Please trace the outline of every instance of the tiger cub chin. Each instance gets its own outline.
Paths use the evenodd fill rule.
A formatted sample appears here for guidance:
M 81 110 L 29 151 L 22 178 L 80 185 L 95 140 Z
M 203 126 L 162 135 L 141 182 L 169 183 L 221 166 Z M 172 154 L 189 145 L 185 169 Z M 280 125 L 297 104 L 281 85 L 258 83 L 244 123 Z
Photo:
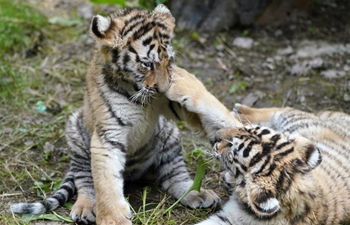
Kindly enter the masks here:
M 237 104 L 235 109 L 239 112 L 235 115 L 249 124 L 242 128 L 228 128 L 219 130 L 216 135 L 216 143 L 214 147 L 214 152 L 220 159 L 226 169 L 225 179 L 233 186 L 233 193 L 229 200 L 220 211 L 198 225 L 220 225 L 269 224 L 273 225 L 282 224 L 300 225 L 313 224 L 323 224 L 328 225 L 348 222 L 350 218 L 350 144 L 350 115 L 338 112 L 323 112 L 318 116 L 290 108 L 278 108 L 254 109 Z
M 90 28 L 92 35 L 96 42 L 96 49 L 86 77 L 86 90 L 83 108 L 75 112 L 69 119 L 66 126 L 66 137 L 70 152 L 70 168 L 59 189 L 50 198 L 38 203 L 19 203 L 11 206 L 11 211 L 15 213 L 24 213 L 41 214 L 55 209 L 69 200 L 73 195 L 77 194 L 77 199 L 71 211 L 70 215 L 75 222 L 87 224 L 96 221 L 98 225 L 113 224 L 122 225 L 131 224 L 131 211 L 123 194 L 124 180 L 135 180 L 142 177 L 146 173 L 152 173 L 162 189 L 175 198 L 179 198 L 189 189 L 193 182 L 186 169 L 179 140 L 179 131 L 171 119 L 185 119 L 178 103 L 172 102 L 165 97 L 164 92 L 170 87 L 172 74 L 172 64 L 174 57 L 174 53 L 171 43 L 175 21 L 170 12 L 164 5 L 159 5 L 151 12 L 134 8 L 124 9 L 107 17 L 98 15 L 93 17 Z M 192 208 L 216 206 L 221 200 L 213 191 L 204 189 L 200 192 L 192 191 L 180 203 Z

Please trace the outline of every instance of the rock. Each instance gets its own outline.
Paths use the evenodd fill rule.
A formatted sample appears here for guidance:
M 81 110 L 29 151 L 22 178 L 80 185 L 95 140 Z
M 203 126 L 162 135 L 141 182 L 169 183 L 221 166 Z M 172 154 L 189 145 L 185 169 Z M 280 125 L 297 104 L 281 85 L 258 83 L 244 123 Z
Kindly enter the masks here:
M 237 8 L 240 24 L 245 25 L 252 25 L 255 21 L 258 16 L 263 12 L 265 8 L 268 4 L 268 0 L 237 0 Z
M 170 2 L 170 9 L 177 22 L 177 26 L 183 29 L 196 30 L 214 33 L 237 24 L 238 20 L 236 5 L 236 0 L 210 0 L 206 1 L 190 0 L 177 0 Z
M 259 99 L 259 94 L 255 93 L 250 93 L 242 100 L 242 104 L 245 105 L 249 106 L 250 107 L 254 105 Z
M 346 75 L 346 72 L 345 71 L 341 71 L 330 69 L 331 70 L 323 71 L 322 70 L 321 75 L 326 78 L 330 79 L 342 77 Z
M 275 37 L 279 37 L 283 35 L 283 31 L 279 29 L 274 32 Z
M 90 20 L 92 18 L 93 14 L 93 9 L 91 4 L 87 4 L 89 5 L 84 5 L 80 7 L 79 7 L 78 11 L 79 9 L 79 15 L 83 18 L 87 20 Z
M 215 48 L 217 49 L 215 50 L 222 51 L 223 51 L 225 47 L 224 46 L 223 44 L 218 44 Z
M 302 41 L 299 45 L 299 48 L 296 53 L 292 58 L 308 58 L 317 57 L 323 55 L 331 55 L 335 53 L 341 53 L 339 54 L 346 53 L 350 53 L 350 44 L 343 45 L 341 44 L 331 44 L 326 42 L 314 41 L 304 40 L 306 41 Z
M 277 52 L 278 55 L 288 55 L 292 54 L 294 50 L 293 49 L 291 46 L 287 46 L 289 47 L 283 49 L 279 49 Z
M 252 38 L 244 37 L 238 37 L 234 39 L 233 44 L 233 45 L 241 48 L 250 49 L 252 47 L 253 43 L 254 42 Z
M 50 152 L 52 153 L 55 149 L 55 146 L 49 142 L 45 142 L 44 147 L 44 153 L 46 153 L 46 154 Z
M 291 74 L 301 76 L 299 75 L 304 75 L 309 71 L 312 69 L 319 69 L 323 67 L 324 63 L 322 59 L 320 58 L 316 58 L 311 60 L 306 60 L 300 63 L 298 63 L 292 66 L 290 70 Z

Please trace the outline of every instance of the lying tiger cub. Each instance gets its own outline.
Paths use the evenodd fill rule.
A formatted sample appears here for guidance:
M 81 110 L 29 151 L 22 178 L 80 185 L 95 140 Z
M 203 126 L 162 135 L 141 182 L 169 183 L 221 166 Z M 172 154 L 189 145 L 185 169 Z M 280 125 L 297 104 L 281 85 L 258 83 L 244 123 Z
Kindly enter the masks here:
M 198 225 L 267 224 L 291 224 L 295 225 L 316 224 L 338 224 L 349 220 L 350 212 L 350 115 L 338 112 L 323 112 L 318 116 L 290 108 L 253 109 L 237 103 L 235 116 L 245 123 L 245 127 L 233 127 L 219 130 L 216 134 L 216 142 L 214 146 L 214 152 L 220 159 L 226 169 L 225 180 L 233 186 L 233 193 L 228 202 L 224 205 L 223 209 Z M 206 105 L 207 91 L 196 81 L 194 76 L 182 73 L 175 75 L 174 82 L 167 93 L 168 98 L 181 104 L 189 111 L 207 119 L 209 124 L 215 124 L 216 119 L 223 120 L 220 116 L 220 108 L 216 108 L 210 101 Z

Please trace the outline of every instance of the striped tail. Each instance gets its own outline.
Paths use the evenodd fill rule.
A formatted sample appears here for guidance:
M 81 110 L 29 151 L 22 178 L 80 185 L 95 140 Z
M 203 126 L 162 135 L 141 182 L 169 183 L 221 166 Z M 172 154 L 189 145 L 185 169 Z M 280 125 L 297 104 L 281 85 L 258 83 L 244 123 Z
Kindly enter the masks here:
M 74 176 L 73 172 L 69 171 L 66 175 L 59 188 L 52 196 L 40 202 L 34 203 L 16 203 L 12 205 L 10 210 L 9 213 L 30 214 L 41 214 L 54 210 L 65 203 L 75 195 L 76 191 L 76 189 L 74 183 Z

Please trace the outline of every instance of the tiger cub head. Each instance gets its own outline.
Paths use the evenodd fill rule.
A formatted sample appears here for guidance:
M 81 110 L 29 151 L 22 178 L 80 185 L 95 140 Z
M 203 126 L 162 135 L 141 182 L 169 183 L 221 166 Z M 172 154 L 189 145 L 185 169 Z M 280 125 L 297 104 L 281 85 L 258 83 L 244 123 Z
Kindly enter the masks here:
M 310 171 L 321 163 L 321 155 L 319 151 L 312 142 L 307 139 L 297 135 L 291 136 L 284 135 L 269 128 L 251 125 L 241 128 L 227 128 L 219 130 L 216 135 L 216 142 L 214 146 L 214 152 L 220 159 L 228 172 L 234 180 L 234 189 L 243 203 L 258 217 L 270 217 L 283 210 L 288 211 L 282 207 L 291 208 L 289 204 L 297 204 L 294 200 L 301 197 L 297 193 L 302 190 L 305 180 L 310 178 Z
M 120 79 L 134 84 L 140 92 L 147 94 L 152 94 L 160 92 L 164 92 L 169 88 L 171 80 L 171 65 L 175 55 L 171 43 L 173 32 L 175 25 L 175 20 L 166 6 L 160 4 L 151 12 L 142 9 L 134 8 L 127 8 L 106 17 L 99 15 L 93 16 L 90 28 L 92 36 L 96 41 L 97 49 L 103 56 L 98 63 L 104 68 L 104 73 L 113 74 L 114 79 Z

